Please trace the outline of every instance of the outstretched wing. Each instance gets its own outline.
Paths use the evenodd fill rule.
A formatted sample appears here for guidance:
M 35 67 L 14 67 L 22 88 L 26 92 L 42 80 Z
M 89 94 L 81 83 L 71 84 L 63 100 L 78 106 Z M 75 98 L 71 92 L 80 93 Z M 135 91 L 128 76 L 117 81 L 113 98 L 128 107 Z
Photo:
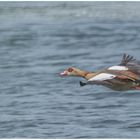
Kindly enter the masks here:
M 124 54 L 121 62 L 119 65 L 121 66 L 125 66 L 126 67 L 131 71 L 136 72 L 134 73 L 140 74 L 140 62 L 136 61 L 137 60 L 133 58 L 135 57 L 128 55 Z
M 124 54 L 121 61 L 120 65 L 123 66 L 127 66 L 128 63 L 132 63 L 133 61 L 133 63 L 137 60 L 133 58 L 135 57 L 128 55 Z
M 117 76 L 112 74 L 106 73 L 101 73 L 89 79 L 88 81 L 103 81 L 112 79 L 116 77 Z
M 115 78 L 119 79 L 120 80 L 129 80 L 134 81 L 138 80 L 134 78 L 136 77 L 131 77 L 127 75 L 121 74 L 115 73 L 117 74 L 105 73 L 101 73 L 93 77 L 88 80 L 90 82 L 97 82 L 98 80 L 98 82 L 102 81 L 106 81 L 111 80 Z
M 101 85 L 112 86 L 118 84 L 122 84 L 122 83 L 127 81 L 136 82 L 136 80 L 132 78 L 125 75 L 118 75 L 107 73 L 101 73 L 97 75 L 92 78 L 91 78 L 85 83 L 84 83 L 80 81 L 80 85 L 83 86 L 88 84 Z

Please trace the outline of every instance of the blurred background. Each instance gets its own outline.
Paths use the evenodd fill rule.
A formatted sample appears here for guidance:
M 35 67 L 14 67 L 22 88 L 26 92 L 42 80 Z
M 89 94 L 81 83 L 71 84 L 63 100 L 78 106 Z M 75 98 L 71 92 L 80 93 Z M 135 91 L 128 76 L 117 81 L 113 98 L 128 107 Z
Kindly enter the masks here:
M 79 82 L 82 79 L 72 77 L 66 78 L 59 77 L 59 73 L 68 67 L 73 66 L 90 71 L 96 71 L 110 66 L 119 64 L 123 53 L 127 53 L 140 60 L 140 2 L 0 2 L 0 115 L 0 138 L 140 138 L 140 103 L 139 101 L 140 95 L 139 91 L 116 92 L 101 86 L 87 86 L 80 89 Z

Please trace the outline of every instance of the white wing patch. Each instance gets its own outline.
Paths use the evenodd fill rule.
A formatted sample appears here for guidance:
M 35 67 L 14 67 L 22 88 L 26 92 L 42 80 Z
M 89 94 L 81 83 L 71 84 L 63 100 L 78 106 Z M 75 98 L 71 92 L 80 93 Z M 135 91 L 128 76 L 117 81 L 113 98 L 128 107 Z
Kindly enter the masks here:
M 100 73 L 102 74 L 99 74 L 94 77 L 89 79 L 88 81 L 102 81 L 115 78 L 116 76 L 112 74 L 104 73 Z
M 109 67 L 108 70 L 128 70 L 128 68 L 124 66 L 111 66 L 113 67 Z

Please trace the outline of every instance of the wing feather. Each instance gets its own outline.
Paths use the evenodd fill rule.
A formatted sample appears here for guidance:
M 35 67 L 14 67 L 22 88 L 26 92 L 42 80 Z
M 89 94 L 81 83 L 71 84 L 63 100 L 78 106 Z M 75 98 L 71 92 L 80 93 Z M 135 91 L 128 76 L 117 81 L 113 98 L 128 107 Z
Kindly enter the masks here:
M 129 55 L 124 54 L 120 64 L 122 66 L 127 66 L 127 64 L 131 62 L 131 63 L 134 62 L 132 63 L 136 62 L 136 58 L 135 60 L 134 57 Z
M 136 59 L 132 56 L 124 54 L 121 61 L 120 66 L 125 66 L 131 71 L 135 73 L 140 74 L 140 62 L 136 61 Z
M 115 78 L 116 76 L 117 75 L 106 73 L 101 73 L 97 75 L 92 78 L 91 78 L 87 81 L 103 81 Z

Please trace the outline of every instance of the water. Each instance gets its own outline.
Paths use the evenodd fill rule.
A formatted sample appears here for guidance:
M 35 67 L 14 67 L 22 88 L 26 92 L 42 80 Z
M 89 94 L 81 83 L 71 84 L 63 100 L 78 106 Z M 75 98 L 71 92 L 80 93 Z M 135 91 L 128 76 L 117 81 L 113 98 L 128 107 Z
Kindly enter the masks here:
M 116 92 L 101 86 L 86 86 L 80 89 L 79 82 L 80 78 L 68 77 L 70 78 L 61 78 L 58 74 L 68 67 L 75 66 L 85 70 L 94 71 L 102 69 L 119 63 L 123 53 L 127 53 L 133 55 L 140 60 L 140 13 L 140 2 L 0 2 L 0 115 L 0 138 L 140 138 L 140 96 L 139 91 Z

